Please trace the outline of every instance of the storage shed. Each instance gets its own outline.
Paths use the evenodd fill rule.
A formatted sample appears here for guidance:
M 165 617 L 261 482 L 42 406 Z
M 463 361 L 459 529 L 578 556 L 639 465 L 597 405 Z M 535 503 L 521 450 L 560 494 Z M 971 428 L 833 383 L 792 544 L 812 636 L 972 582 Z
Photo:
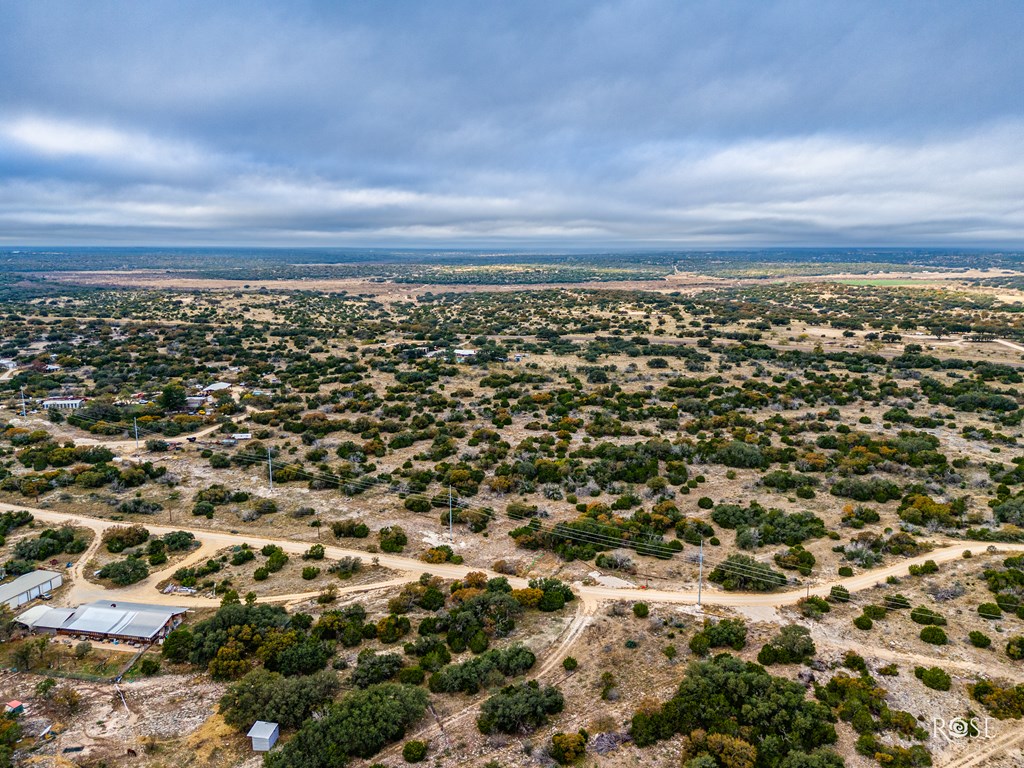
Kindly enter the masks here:
M 262 721 L 256 721 L 249 731 L 247 735 L 251 740 L 253 750 L 259 752 L 266 752 L 270 750 L 276 742 L 279 736 L 279 728 L 278 723 Z
M 14 581 L 0 586 L 0 604 L 6 604 L 10 609 L 15 609 L 39 597 L 50 593 L 62 585 L 62 577 L 60 573 L 44 570 L 36 570 L 18 577 Z

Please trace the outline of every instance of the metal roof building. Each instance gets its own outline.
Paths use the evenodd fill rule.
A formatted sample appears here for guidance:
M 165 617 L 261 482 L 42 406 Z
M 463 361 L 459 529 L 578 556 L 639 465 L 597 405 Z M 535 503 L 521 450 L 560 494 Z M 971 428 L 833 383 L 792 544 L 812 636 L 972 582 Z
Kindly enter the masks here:
M 75 612 L 74 608 L 54 608 L 43 605 L 38 605 L 29 609 L 17 617 L 18 622 L 35 631 L 46 631 L 53 632 L 62 627 Z
M 259 752 L 265 752 L 270 750 L 276 742 L 279 736 L 279 727 L 277 723 L 264 721 L 256 721 L 247 734 L 251 741 L 253 750 Z
M 186 612 L 186 608 L 178 607 L 107 601 L 97 601 L 74 609 L 38 607 L 29 610 L 17 617 L 17 621 L 34 630 L 82 636 L 98 639 L 112 639 L 132 641 L 153 641 L 164 636 L 180 622 L 180 617 Z
M 18 577 L 14 581 L 0 586 L 0 604 L 6 604 L 10 609 L 15 609 L 61 586 L 63 582 L 61 574 L 52 571 L 42 570 L 36 570 Z
M 81 398 L 56 398 L 52 399 L 44 400 L 41 404 L 44 409 L 73 410 L 80 409 L 85 400 Z

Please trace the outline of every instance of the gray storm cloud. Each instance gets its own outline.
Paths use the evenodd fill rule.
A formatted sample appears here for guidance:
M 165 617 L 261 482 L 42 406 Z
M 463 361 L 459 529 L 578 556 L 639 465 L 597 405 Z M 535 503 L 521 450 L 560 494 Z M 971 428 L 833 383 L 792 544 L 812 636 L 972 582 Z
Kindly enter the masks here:
M 1019 244 L 1024 241 L 1024 90 L 1018 87 L 1024 56 L 1017 44 L 1024 6 L 990 2 L 979 9 L 935 4 L 724 3 L 700 7 L 672 3 L 360 4 L 93 4 L 78 6 L 40 2 L 0 8 L 0 243 L 308 244 L 741 245 L 764 244 Z

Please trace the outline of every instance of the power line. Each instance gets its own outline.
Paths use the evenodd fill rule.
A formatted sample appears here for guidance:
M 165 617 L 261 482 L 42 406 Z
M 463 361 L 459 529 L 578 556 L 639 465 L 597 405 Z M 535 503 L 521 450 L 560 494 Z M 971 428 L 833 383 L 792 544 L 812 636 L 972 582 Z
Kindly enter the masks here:
M 646 532 L 647 541 L 622 538 L 599 532 L 568 528 L 568 523 L 558 523 L 546 526 L 535 517 L 526 525 L 538 533 L 609 549 L 635 549 L 639 555 L 649 554 L 653 556 L 671 557 L 680 551 L 655 538 L 656 534 Z M 338 475 L 318 473 L 286 465 L 299 479 L 320 480 L 342 489 L 353 488 L 362 492 L 388 483 L 378 477 L 362 477 L 344 478 Z M 727 574 L 764 580 L 766 573 L 743 563 L 731 562 L 725 558 L 708 562 L 709 567 Z M 499 520 L 498 513 L 483 507 L 476 507 L 461 499 L 454 499 L 449 486 L 449 525 L 451 534 L 455 508 L 481 514 L 490 520 Z M 701 547 L 699 558 L 698 602 L 702 596 L 703 568 L 705 561 L 703 554 L 703 537 L 698 542 L 681 536 L 678 540 Z M 263 462 L 263 457 L 240 452 L 232 455 L 232 460 L 250 463 Z M 424 493 L 406 493 L 403 498 L 426 500 L 433 508 L 435 496 Z M 270 486 L 273 490 L 272 449 L 268 446 L 267 457 Z M 860 603 L 851 597 L 832 593 L 831 598 L 837 602 Z M 76 421 L 100 423 L 100 420 L 74 415 Z M 161 432 L 140 428 L 139 432 L 166 437 Z M 983 614 L 984 618 L 999 619 L 997 615 Z M 903 604 L 897 601 L 892 608 L 904 608 Z M 403 493 L 399 489 L 389 490 L 384 492 Z M 884 601 L 891 602 L 887 596 Z
M 556 523 L 552 526 L 546 526 L 533 517 L 527 525 L 538 533 L 609 549 L 627 548 L 636 550 L 638 554 L 650 554 L 656 557 L 671 557 L 679 551 L 662 542 L 654 539 L 655 533 L 646 533 L 647 541 L 622 538 L 599 532 L 569 528 L 567 523 Z M 343 478 L 339 476 L 313 472 L 295 467 L 289 468 L 297 477 L 311 481 L 319 480 L 341 488 L 355 488 L 361 492 L 385 483 L 379 478 Z M 765 574 L 744 564 L 722 560 L 708 564 L 721 571 L 733 575 L 763 579 Z M 498 520 L 498 514 L 485 508 L 473 506 L 460 499 L 456 500 L 450 498 L 450 518 L 453 518 L 453 507 L 482 514 L 490 520 Z M 233 455 L 233 460 L 251 463 L 262 462 L 264 458 L 239 452 Z M 424 493 L 407 494 L 403 498 L 420 499 L 434 506 L 434 497 Z M 267 454 L 270 486 L 273 490 L 272 450 L 268 445 Z M 76 416 L 76 420 L 99 423 L 99 420 Z M 157 431 L 142 429 L 150 434 L 163 436 Z M 689 543 L 703 543 L 682 538 Z M 703 571 L 703 556 L 699 564 Z

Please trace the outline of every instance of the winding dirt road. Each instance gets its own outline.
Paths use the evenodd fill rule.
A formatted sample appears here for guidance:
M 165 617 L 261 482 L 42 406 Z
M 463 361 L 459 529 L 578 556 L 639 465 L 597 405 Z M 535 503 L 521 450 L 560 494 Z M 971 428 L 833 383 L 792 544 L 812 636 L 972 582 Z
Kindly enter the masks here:
M 803 589 L 765 593 L 727 592 L 706 585 L 701 598 L 704 604 L 728 607 L 782 607 L 794 604 L 806 595 L 828 596 L 833 586 L 842 586 L 852 593 L 884 584 L 888 576 L 905 576 L 909 566 L 932 560 L 938 563 L 960 560 L 967 549 L 977 552 L 990 546 L 979 542 L 957 542 L 924 554 L 850 577 L 826 582 Z M 180 604 L 208 605 L 218 601 L 178 594 L 163 595 L 155 589 L 156 583 L 168 577 L 166 572 L 159 572 L 134 585 L 118 589 L 105 589 L 77 577 L 71 587 L 74 598 L 94 600 L 115 594 L 119 599 Z M 585 602 L 642 600 L 650 602 L 681 604 L 695 604 L 699 595 L 696 589 L 679 590 L 622 588 L 576 584 L 575 590 Z M 245 543 L 258 548 L 268 544 L 280 546 L 287 554 L 301 554 L 311 546 L 309 542 L 231 533 L 217 530 L 200 529 L 192 531 L 202 546 L 185 561 L 194 562 L 210 556 L 216 550 Z M 426 571 L 446 579 L 461 579 L 474 570 L 496 575 L 487 569 L 469 565 L 435 564 L 428 565 L 417 559 L 400 555 L 381 553 L 373 556 L 380 565 L 404 575 L 391 581 L 396 584 L 413 580 Z M 96 534 L 95 548 L 103 531 L 125 523 L 1 502 L 0 511 L 26 510 L 41 521 L 54 524 L 71 524 L 91 528 Z M 354 557 L 367 558 L 365 551 L 326 545 L 325 551 L 328 558 Z M 288 602 L 314 597 L 316 592 L 266 596 L 265 601 Z M 190 530 L 187 525 L 171 526 L 145 523 L 150 532 L 161 535 L 177 530 Z M 1001 543 L 994 545 L 996 552 L 1024 552 L 1024 544 Z M 518 589 L 527 585 L 527 579 L 510 577 L 509 582 Z M 362 585 L 352 590 L 364 589 L 373 585 Z

